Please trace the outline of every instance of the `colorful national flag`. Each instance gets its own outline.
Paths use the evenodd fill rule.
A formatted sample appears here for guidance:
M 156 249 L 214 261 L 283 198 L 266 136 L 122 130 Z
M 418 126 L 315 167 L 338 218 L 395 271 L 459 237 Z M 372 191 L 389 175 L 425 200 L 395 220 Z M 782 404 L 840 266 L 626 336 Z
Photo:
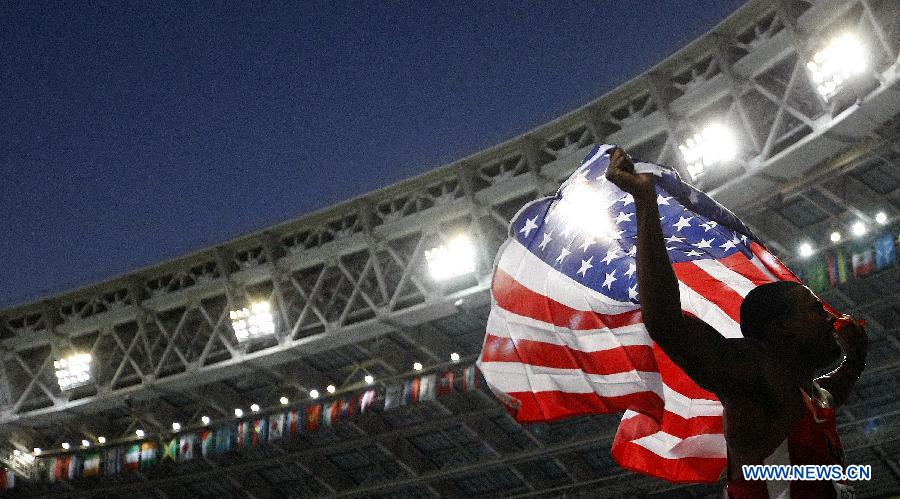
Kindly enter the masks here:
M 597 146 L 554 196 L 537 200 L 523 207 L 511 221 L 508 239 L 497 256 L 492 285 L 492 305 L 478 367 L 492 391 L 520 422 L 545 422 L 583 414 L 625 412 L 612 447 L 613 457 L 625 468 L 677 482 L 717 482 L 727 462 L 721 405 L 714 395 L 700 388 L 653 344 L 642 322 L 636 275 L 636 216 L 633 198 L 605 179 L 609 146 Z M 709 324 L 726 337 L 740 337 L 739 306 L 745 294 L 760 284 L 781 280 L 797 281 L 796 277 L 758 242 L 742 222 L 722 206 L 684 182 L 670 169 L 639 162 L 635 171 L 656 175 L 657 197 L 666 247 L 679 281 L 683 309 Z M 473 388 L 476 379 L 474 370 L 465 369 L 464 385 Z
M 100 469 L 101 459 L 99 453 L 89 453 L 84 456 L 83 475 L 85 477 L 92 477 L 100 475 Z
M 384 410 L 390 410 L 399 406 L 402 399 L 402 386 L 397 384 L 393 384 L 386 387 Z
M 253 424 L 251 441 L 253 446 L 258 446 L 267 441 L 268 423 L 267 419 L 264 417 L 253 419 Z
M 414 378 L 406 381 L 404 384 L 402 398 L 402 405 L 408 405 L 417 402 L 419 399 L 421 378 Z
M 305 421 L 301 424 L 300 411 L 297 409 L 292 409 L 288 414 L 288 422 L 289 432 L 291 437 L 295 437 L 299 434 L 304 431 L 305 427 Z
M 250 421 L 240 421 L 237 423 L 236 432 L 237 448 L 241 449 L 250 447 L 252 440 L 252 427 Z
M 895 237 L 892 233 L 888 233 L 877 238 L 875 242 L 875 267 L 876 271 L 880 271 L 893 265 L 896 259 L 895 242 Z
M 286 414 L 284 413 L 280 413 L 269 416 L 268 441 L 272 442 L 283 437 Z
M 364 415 L 369 409 L 372 405 L 375 399 L 376 395 L 376 390 L 370 389 L 363 393 L 359 398 L 359 412 Z
M 177 458 L 178 454 L 178 441 L 177 437 L 172 437 L 171 440 L 162 442 L 162 461 L 170 460 L 174 462 Z
M 852 253 L 852 261 L 853 275 L 856 277 L 864 277 L 872 274 L 875 270 L 875 248 L 867 247 Z
M 321 416 L 322 410 L 322 406 L 318 404 L 310 406 L 306 407 L 306 412 L 305 427 L 307 432 L 317 431 L 319 424 Z
M 196 445 L 197 435 L 193 433 L 188 434 L 182 434 L 179 438 L 179 443 L 178 458 L 179 462 L 189 461 L 194 459 L 194 449 Z
M 462 382 L 462 391 L 469 391 L 474 390 L 478 388 L 478 379 L 476 373 L 476 365 L 466 367 L 463 371 Z
M 0 490 L 8 490 L 14 488 L 15 484 L 15 473 L 8 468 L 2 467 L 4 468 L 0 468 Z
M 827 259 L 820 255 L 816 255 L 809 259 L 805 266 L 804 279 L 810 289 L 817 293 L 823 293 L 830 288 Z
M 158 447 L 156 442 L 146 441 L 140 445 L 140 468 L 143 470 L 154 466 L 157 461 Z
M 435 400 L 436 396 L 436 374 L 431 374 L 420 377 L 419 396 L 419 401 L 426 401 Z
M 129 472 L 138 470 L 140 466 L 141 454 L 141 448 L 139 444 L 131 444 L 127 449 L 125 456 L 124 469 Z
M 214 448 L 214 441 L 213 434 L 212 430 L 205 429 L 200 432 L 200 437 L 201 453 L 204 458 L 211 455 Z
M 71 460 L 71 455 L 59 455 L 51 459 L 51 465 L 48 469 L 48 478 L 52 481 L 62 481 L 68 479 L 70 462 Z
M 125 449 L 118 447 L 109 447 L 104 450 L 103 472 L 105 476 L 111 476 L 120 473 L 122 470 L 122 453 Z
M 840 247 L 834 250 L 828 255 L 829 267 L 829 278 L 831 286 L 834 287 L 847 281 L 848 277 L 851 273 L 850 265 L 844 251 L 844 248 Z
M 437 391 L 437 396 L 444 396 L 453 392 L 454 389 L 455 373 L 453 370 L 449 370 L 441 375 L 438 382 Z
M 356 398 L 353 396 L 347 396 L 340 400 L 341 405 L 340 408 L 340 419 L 344 420 L 348 420 L 354 415 L 354 411 L 356 404 Z
M 82 468 L 82 458 L 76 454 L 69 456 L 68 462 L 67 477 L 70 481 L 81 476 Z
M 216 429 L 214 439 L 214 449 L 216 453 L 221 454 L 229 452 L 232 447 L 232 427 L 224 426 Z
M 323 417 L 322 422 L 325 427 L 331 427 L 336 422 L 339 417 L 340 409 L 340 401 L 333 401 L 323 405 Z

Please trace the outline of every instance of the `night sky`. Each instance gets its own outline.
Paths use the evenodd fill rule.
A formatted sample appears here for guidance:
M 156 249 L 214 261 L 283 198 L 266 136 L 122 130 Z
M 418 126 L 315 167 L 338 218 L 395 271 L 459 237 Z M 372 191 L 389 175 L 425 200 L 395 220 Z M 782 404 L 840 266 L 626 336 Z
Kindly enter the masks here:
M 715 26 L 744 2 L 733 0 L 538 2 L 267 2 L 252 7 L 222 2 L 10 2 L 0 3 L 0 223 L 0 308 L 26 302 L 137 270 L 348 199 L 433 169 L 514 137 L 590 101 L 653 66 Z

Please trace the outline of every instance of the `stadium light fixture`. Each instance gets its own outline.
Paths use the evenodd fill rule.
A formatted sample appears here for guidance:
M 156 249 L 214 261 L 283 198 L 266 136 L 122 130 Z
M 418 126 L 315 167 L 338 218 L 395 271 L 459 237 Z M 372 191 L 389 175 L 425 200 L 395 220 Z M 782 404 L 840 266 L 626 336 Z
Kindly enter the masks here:
M 320 395 L 319 391 L 315 389 L 314 389 L 310 391 L 309 394 L 312 399 L 318 399 Z
M 807 67 L 817 91 L 823 99 L 828 100 L 838 93 L 843 85 L 853 77 L 863 72 L 868 64 L 865 47 L 858 37 L 850 33 L 845 33 L 834 38 L 823 48 L 814 54 L 811 61 L 807 62 Z
M 210 419 L 208 416 L 205 415 L 201 417 L 201 421 L 203 425 L 209 425 L 211 420 Z
M 374 377 L 371 375 L 366 375 L 364 379 L 364 380 L 366 383 L 366 384 L 370 385 L 374 383 Z
M 886 224 L 888 219 L 886 213 L 882 211 L 883 212 L 878 212 L 875 217 L 875 221 L 879 224 L 881 225 L 885 225 Z
M 238 408 L 237 407 L 234 411 L 235 417 L 240 418 L 242 417 L 244 413 L 243 413 L 242 409 Z
M 97 439 L 98 443 L 101 444 L 101 445 L 106 443 L 106 438 L 103 436 L 99 436 Z
M 86 448 L 90 446 L 90 442 L 88 440 L 84 439 L 81 442 L 81 446 L 84 448 Z
M 279 400 L 279 401 L 281 404 L 282 405 L 288 405 L 289 401 L 289 399 L 285 396 L 281 396 Z
M 65 450 L 69 450 L 70 446 L 71 445 L 67 442 L 63 442 L 61 445 L 61 447 Z
M 178 422 L 173 422 L 171 426 L 172 426 L 172 431 L 175 432 L 179 432 L 181 429 L 181 424 Z
M 260 411 L 260 407 L 258 404 L 254 403 L 252 404 L 251 404 L 250 408 L 252 412 L 256 413 Z
M 830 240 L 835 243 L 840 242 L 841 238 L 841 234 L 837 231 L 833 231 L 830 235 Z
M 460 360 L 460 356 L 458 353 L 454 352 L 452 352 L 450 358 L 452 362 L 457 362 Z
M 813 249 L 810 243 L 802 243 L 799 248 L 799 253 L 801 257 L 805 258 L 811 256 L 813 253 Z
M 865 225 L 860 221 L 858 221 L 853 224 L 852 228 L 853 236 L 860 237 L 866 234 L 867 230 Z
M 39 455 L 42 453 L 42 449 L 37 447 L 36 446 L 33 450 L 33 454 L 35 455 Z
M 91 355 L 87 353 L 74 353 L 66 357 L 54 361 L 55 372 L 60 389 L 64 391 L 70 390 L 88 384 L 91 378 L 90 366 L 92 359 Z
M 738 148 L 734 133 L 727 127 L 719 123 L 712 123 L 685 140 L 683 144 L 679 145 L 679 149 L 687 166 L 688 172 L 692 180 L 696 180 L 704 174 L 706 168 L 722 162 L 731 160 L 736 156 Z
M 143 438 L 145 437 L 145 433 L 144 430 L 140 429 L 138 429 L 135 431 L 135 435 L 139 438 Z
M 259 301 L 251 304 L 249 308 L 245 308 L 230 311 L 230 317 L 235 335 L 239 342 L 244 342 L 259 338 L 273 335 L 275 332 L 274 318 L 271 312 L 271 306 L 268 301 Z
M 422 364 L 419 362 L 415 362 L 413 365 L 413 369 L 417 371 L 421 371 L 423 368 Z
M 330 394 L 331 394 L 335 393 L 336 389 L 335 385 L 334 385 L 331 384 L 326 387 L 326 391 Z
M 476 254 L 475 245 L 467 235 L 459 234 L 449 239 L 447 243 L 425 251 L 425 258 L 432 278 L 440 281 L 475 272 Z

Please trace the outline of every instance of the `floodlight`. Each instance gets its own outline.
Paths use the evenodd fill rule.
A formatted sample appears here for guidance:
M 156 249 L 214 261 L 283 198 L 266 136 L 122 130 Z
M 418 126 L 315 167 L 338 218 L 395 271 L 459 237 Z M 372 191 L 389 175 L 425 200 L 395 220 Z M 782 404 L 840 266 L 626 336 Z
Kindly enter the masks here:
M 106 442 L 106 438 L 103 436 L 99 436 L 97 439 L 98 443 L 101 444 L 105 444 Z
M 474 244 L 466 234 L 453 236 L 447 243 L 425 251 L 425 258 L 432 277 L 437 280 L 445 280 L 465 274 L 474 273 L 476 260 L 476 250 Z
M 881 225 L 885 225 L 887 223 L 888 217 L 887 219 L 887 214 L 884 212 L 880 212 L 876 214 L 875 219 L 877 223 Z
M 209 425 L 211 420 L 210 419 L 209 417 L 204 415 L 204 416 L 201 417 L 201 421 L 203 425 Z
M 816 89 L 823 99 L 827 100 L 834 96 L 850 78 L 863 72 L 867 65 L 866 49 L 859 38 L 852 34 L 846 33 L 831 40 L 831 42 L 818 52 L 813 55 L 812 60 L 808 62 L 807 66 Z
M 691 180 L 695 180 L 704 174 L 705 169 L 715 164 L 733 159 L 737 153 L 737 143 L 733 132 L 720 123 L 712 123 L 690 137 L 679 147 L 687 167 Z
M 310 391 L 309 394 L 312 399 L 316 399 L 319 398 L 320 394 L 319 394 L 318 390 L 314 389 Z
M 810 243 L 804 243 L 800 245 L 799 250 L 800 255 L 805 258 L 811 256 L 813 253 L 813 249 Z
M 865 235 L 867 230 L 865 225 L 860 221 L 858 221 L 853 224 L 852 229 L 853 234 L 858 237 Z
M 252 303 L 249 308 L 230 311 L 230 317 L 237 341 L 242 342 L 261 337 L 273 335 L 275 332 L 274 320 L 269 302 L 265 301 Z
M 450 357 L 452 362 L 457 362 L 460 360 L 460 356 L 458 353 L 454 352 L 452 352 Z
M 13 452 L 14 456 L 16 456 L 17 457 L 21 455 L 21 451 L 18 449 L 14 449 Z
M 282 396 L 279 400 L 282 405 L 288 405 L 289 401 L 288 397 Z
M 421 363 L 419 362 L 415 362 L 413 365 L 413 369 L 417 371 L 419 371 L 423 369 L 423 367 Z
M 138 429 L 135 431 L 135 435 L 139 438 L 144 438 L 145 434 L 144 430 L 140 429 Z
M 577 178 L 573 182 L 564 187 L 561 200 L 553 205 L 551 217 L 565 228 L 563 233 L 573 233 L 580 234 L 590 240 L 596 239 L 611 240 L 617 237 L 618 228 L 610 216 L 610 207 L 621 198 L 621 195 L 615 196 L 612 191 L 600 190 L 594 185 Z M 541 250 L 552 240 L 551 234 L 545 233 L 542 238 Z M 528 224 L 519 231 L 530 231 Z
M 42 453 L 42 449 L 40 448 L 35 447 L 33 450 L 33 454 L 35 455 L 39 455 Z
M 374 383 L 374 377 L 371 375 L 366 375 L 364 379 L 366 383 L 370 385 Z
M 90 442 L 88 440 L 84 439 L 81 442 L 82 447 L 86 448 L 90 446 Z
M 54 366 L 57 379 L 60 389 L 64 391 L 86 385 L 91 379 L 90 365 L 92 360 L 91 355 L 87 353 L 75 353 L 64 358 L 54 361 Z
M 178 432 L 181 430 L 181 426 L 180 423 L 176 422 L 173 422 L 172 425 L 172 431 L 174 432 Z
M 250 406 L 251 411 L 255 413 L 260 411 L 260 407 L 258 404 L 254 403 Z
M 336 389 L 337 388 L 333 385 L 328 385 L 326 388 L 327 392 L 331 394 L 335 393 Z
M 235 417 L 239 418 L 243 416 L 244 413 L 243 413 L 242 409 L 238 408 L 237 407 L 234 411 Z
M 63 442 L 61 445 L 61 447 L 65 450 L 69 450 L 70 446 L 71 445 L 67 442 Z
M 830 240 L 835 243 L 839 242 L 841 239 L 841 235 L 838 231 L 833 231 L 830 236 Z

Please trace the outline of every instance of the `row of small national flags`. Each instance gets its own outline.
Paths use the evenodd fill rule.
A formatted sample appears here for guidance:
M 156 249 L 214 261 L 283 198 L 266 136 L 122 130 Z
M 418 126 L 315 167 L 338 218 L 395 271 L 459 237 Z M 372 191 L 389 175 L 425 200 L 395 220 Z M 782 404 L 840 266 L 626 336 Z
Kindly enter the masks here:
M 39 468 L 38 476 L 52 482 L 145 470 L 165 461 L 182 462 L 262 445 L 286 438 L 295 438 L 302 434 L 316 431 L 322 427 L 331 427 L 355 415 L 379 409 L 387 410 L 421 401 L 428 401 L 453 392 L 457 384 L 463 392 L 477 389 L 476 366 L 463 368 L 459 381 L 454 370 L 426 375 L 388 386 L 381 398 L 375 388 L 320 404 L 294 408 L 270 414 L 261 414 L 223 426 L 206 428 L 195 432 L 186 432 L 156 441 L 152 440 L 42 458 L 37 461 Z M 15 478 L 11 470 L 0 473 L 0 487 L 11 488 Z

